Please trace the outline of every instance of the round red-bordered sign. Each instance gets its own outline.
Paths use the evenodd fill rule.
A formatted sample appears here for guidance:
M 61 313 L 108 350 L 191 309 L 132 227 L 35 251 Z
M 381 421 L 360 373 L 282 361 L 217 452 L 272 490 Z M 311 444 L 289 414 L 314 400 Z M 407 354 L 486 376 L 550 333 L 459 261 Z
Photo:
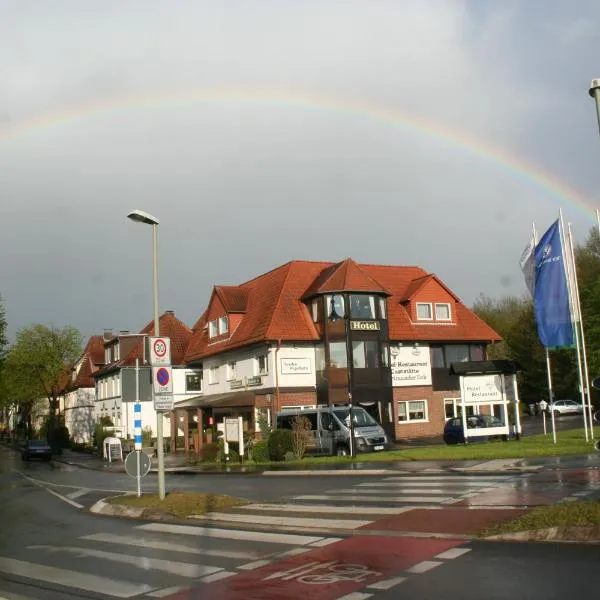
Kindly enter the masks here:
M 169 382 L 170 378 L 169 371 L 165 368 L 161 368 L 157 370 L 156 375 L 156 379 L 158 383 L 162 386 L 167 386 Z
M 167 350 L 167 345 L 164 339 L 159 338 L 154 341 L 153 346 L 153 350 L 155 354 L 159 359 L 165 357 Z

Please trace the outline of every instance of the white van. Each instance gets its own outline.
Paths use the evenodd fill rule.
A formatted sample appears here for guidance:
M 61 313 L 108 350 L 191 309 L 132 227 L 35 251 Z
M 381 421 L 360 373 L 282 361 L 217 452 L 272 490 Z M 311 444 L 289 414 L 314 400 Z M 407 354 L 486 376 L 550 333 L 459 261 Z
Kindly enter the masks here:
M 306 417 L 311 424 L 312 439 L 306 452 L 330 455 L 346 455 L 350 453 L 350 434 L 349 407 L 344 405 L 338 406 L 333 405 L 307 409 L 294 408 L 284 409 L 277 415 L 277 428 L 292 429 L 293 417 L 300 416 Z M 384 430 L 362 407 L 353 407 L 352 412 L 355 446 L 355 453 L 381 451 L 386 449 L 388 445 L 388 440 Z

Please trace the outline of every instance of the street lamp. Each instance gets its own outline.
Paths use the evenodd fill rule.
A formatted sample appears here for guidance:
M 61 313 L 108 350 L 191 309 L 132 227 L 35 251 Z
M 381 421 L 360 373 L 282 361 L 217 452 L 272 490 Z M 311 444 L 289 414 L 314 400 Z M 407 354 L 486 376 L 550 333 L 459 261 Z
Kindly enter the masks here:
M 599 129 L 600 127 L 600 79 L 592 79 L 589 90 L 589 95 L 595 100 Z
M 133 221 L 151 225 L 152 229 L 153 265 L 153 287 L 154 309 L 154 337 L 160 336 L 159 327 L 158 286 L 157 244 L 157 227 L 159 223 L 158 219 L 146 212 L 139 210 L 134 210 L 126 216 Z M 158 479 L 159 497 L 161 500 L 165 498 L 165 482 L 164 459 L 163 449 L 164 445 L 163 434 L 163 417 L 162 412 L 157 411 L 157 443 L 158 465 Z

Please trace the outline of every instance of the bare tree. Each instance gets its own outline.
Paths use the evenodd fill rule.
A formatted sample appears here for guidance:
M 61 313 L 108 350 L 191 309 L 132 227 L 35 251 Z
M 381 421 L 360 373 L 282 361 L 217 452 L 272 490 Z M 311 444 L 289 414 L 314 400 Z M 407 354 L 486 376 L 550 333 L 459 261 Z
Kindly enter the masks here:
M 312 427 L 310 421 L 304 416 L 300 415 L 296 415 L 292 420 L 293 453 L 299 460 L 303 457 L 310 443 L 312 435 Z

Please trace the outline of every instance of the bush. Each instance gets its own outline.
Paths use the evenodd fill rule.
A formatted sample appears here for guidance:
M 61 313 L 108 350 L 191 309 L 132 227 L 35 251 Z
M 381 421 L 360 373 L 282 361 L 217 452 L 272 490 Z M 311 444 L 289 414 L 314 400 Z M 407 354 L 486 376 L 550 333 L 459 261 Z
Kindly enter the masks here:
M 295 452 L 291 452 L 289 451 L 285 453 L 285 455 L 284 460 L 287 462 L 296 460 L 297 458 L 297 456 Z
M 285 429 L 275 429 L 270 434 L 268 440 L 268 448 L 270 461 L 284 461 L 286 452 L 293 452 L 293 438 L 292 431 Z
M 94 429 L 93 440 L 93 444 L 101 455 L 103 451 L 103 443 L 106 437 L 110 436 L 109 432 L 105 431 L 103 424 L 97 424 Z
M 152 445 L 153 439 L 153 435 L 152 428 L 148 426 L 147 426 L 142 429 L 142 446 L 145 447 L 151 447 Z
M 267 442 L 263 440 L 255 441 L 252 451 L 252 460 L 256 462 L 269 462 L 269 451 Z
M 312 435 L 312 425 L 307 417 L 300 415 L 296 415 L 292 420 L 293 453 L 297 459 L 302 459 L 311 441 Z

